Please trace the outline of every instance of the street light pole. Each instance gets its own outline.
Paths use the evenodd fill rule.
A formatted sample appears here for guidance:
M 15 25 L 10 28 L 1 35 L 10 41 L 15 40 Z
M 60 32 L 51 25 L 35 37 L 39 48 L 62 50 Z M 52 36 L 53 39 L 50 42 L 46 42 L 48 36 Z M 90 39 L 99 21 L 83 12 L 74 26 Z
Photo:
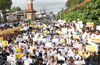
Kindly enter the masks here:
M 60 20 L 61 18 L 61 10 L 60 12 Z

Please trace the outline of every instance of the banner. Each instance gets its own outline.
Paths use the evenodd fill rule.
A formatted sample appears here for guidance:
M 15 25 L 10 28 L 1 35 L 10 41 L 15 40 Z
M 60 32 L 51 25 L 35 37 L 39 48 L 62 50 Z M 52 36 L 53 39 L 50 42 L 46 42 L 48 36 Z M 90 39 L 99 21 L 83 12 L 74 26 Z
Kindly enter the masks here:
M 58 34 L 61 34 L 63 32 L 59 31 L 58 30 Z
M 82 21 L 79 21 L 78 24 L 82 24 Z
M 67 42 L 65 40 L 61 40 L 62 44 L 63 43 Z
M 68 32 L 71 32 L 71 29 L 68 29 Z
M 78 29 L 79 32 L 82 32 L 82 29 Z
M 74 40 L 75 39 L 79 39 L 79 35 L 73 35 Z
M 35 47 L 31 46 L 30 45 L 30 49 L 33 49 Z
M 39 36 L 43 38 L 45 36 L 41 35 Z
M 15 51 L 18 52 L 19 52 L 21 48 L 15 48 Z
M 82 51 L 78 51 L 79 56 L 82 56 L 83 55 Z
M 53 30 L 51 27 L 50 30 Z
M 33 27 L 33 25 L 30 25 L 30 27 Z
M 94 23 L 90 22 L 87 22 L 86 26 L 87 24 L 87 27 L 93 27 Z
M 35 26 L 36 29 L 38 26 Z
M 2 43 L 3 39 L 3 37 L 0 37 L 0 43 Z
M 100 43 L 100 37 L 91 37 L 91 41 L 95 43 Z
M 33 30 L 33 32 L 36 32 L 36 30 Z
M 95 46 L 87 45 L 86 48 L 86 50 L 91 52 L 92 51 L 98 52 L 96 51 L 98 51 L 97 46 Z
M 8 41 L 2 41 L 2 46 L 8 46 Z
M 47 33 L 47 30 L 45 30 L 44 33 Z
M 57 34 L 59 30 L 56 30 L 56 32 Z
M 33 53 L 32 49 L 29 49 L 30 53 L 32 54 Z
M 67 39 L 68 38 L 72 37 L 70 35 L 66 35 Z
M 18 53 L 20 54 L 15 54 L 16 58 L 19 58 L 23 56 L 23 53 Z
M 18 43 L 16 42 L 18 41 L 14 40 L 15 43 Z

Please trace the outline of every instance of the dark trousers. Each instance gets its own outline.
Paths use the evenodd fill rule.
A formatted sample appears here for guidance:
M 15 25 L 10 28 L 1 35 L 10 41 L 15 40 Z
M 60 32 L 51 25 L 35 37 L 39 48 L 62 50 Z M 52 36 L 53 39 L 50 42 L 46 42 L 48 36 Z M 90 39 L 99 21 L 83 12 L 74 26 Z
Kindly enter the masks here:
M 17 62 L 16 65 L 23 65 L 23 63 L 19 62 Z
M 85 61 L 85 65 L 89 65 L 90 63 L 90 61 Z

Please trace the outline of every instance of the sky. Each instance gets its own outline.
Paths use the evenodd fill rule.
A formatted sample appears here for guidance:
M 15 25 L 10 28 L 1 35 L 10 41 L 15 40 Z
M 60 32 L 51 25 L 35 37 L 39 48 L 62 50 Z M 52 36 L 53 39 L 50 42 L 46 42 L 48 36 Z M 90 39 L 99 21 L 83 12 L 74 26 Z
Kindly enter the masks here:
M 40 13 L 40 9 L 43 9 L 43 6 L 46 10 L 46 12 L 48 12 L 53 11 L 56 15 L 60 10 L 61 12 L 62 8 L 66 9 L 65 4 L 67 1 L 68 0 L 34 0 L 33 3 L 33 10 L 34 8 L 37 12 L 38 10 L 38 13 Z M 18 6 L 22 8 L 20 9 L 27 9 L 27 0 L 12 0 L 13 2 L 12 7 L 17 7 Z

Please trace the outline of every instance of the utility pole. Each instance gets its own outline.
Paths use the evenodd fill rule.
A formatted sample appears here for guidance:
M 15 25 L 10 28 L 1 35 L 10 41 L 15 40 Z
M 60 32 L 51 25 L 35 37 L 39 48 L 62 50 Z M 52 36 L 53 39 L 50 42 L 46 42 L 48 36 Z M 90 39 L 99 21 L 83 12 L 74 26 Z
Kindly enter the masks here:
M 61 10 L 60 12 L 60 20 L 61 18 Z

